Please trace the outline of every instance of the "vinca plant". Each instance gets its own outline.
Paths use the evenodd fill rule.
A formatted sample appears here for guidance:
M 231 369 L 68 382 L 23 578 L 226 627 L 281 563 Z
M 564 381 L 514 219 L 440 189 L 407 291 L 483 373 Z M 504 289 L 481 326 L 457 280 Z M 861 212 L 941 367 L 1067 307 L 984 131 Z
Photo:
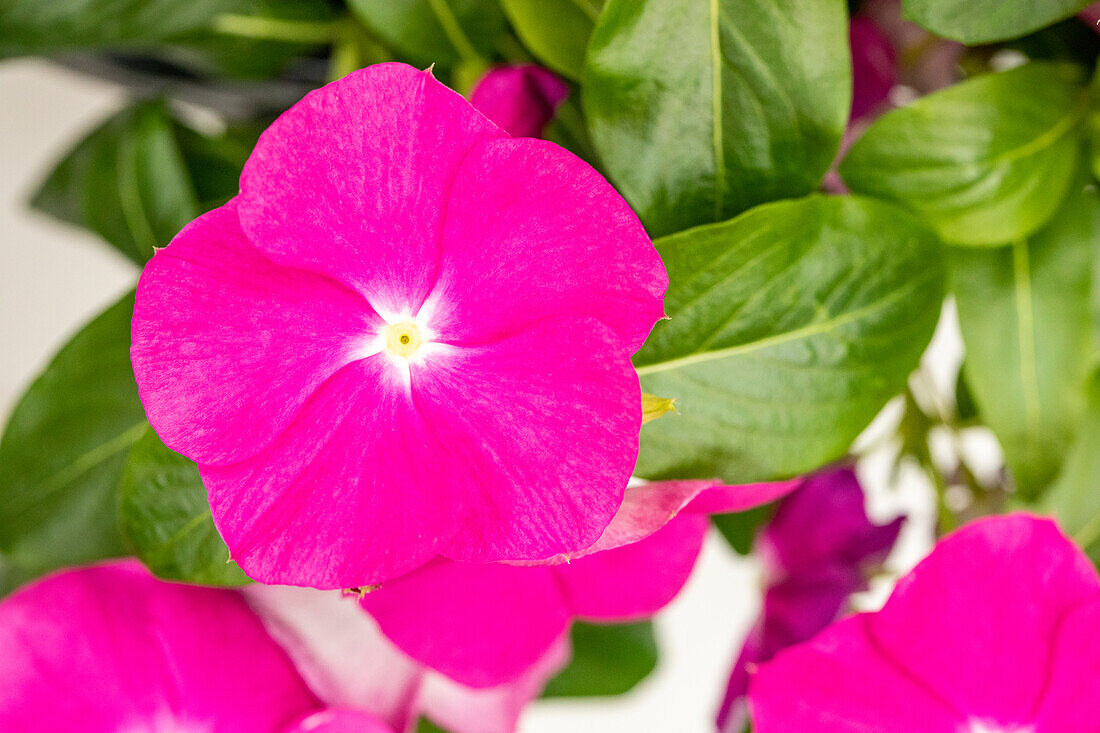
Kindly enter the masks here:
M 726 695 L 706 713 L 719 733 L 1100 733 L 1100 371 L 1100 76 L 1100 6 L 1069 0 L 0 0 L 0 58 L 36 56 L 121 84 L 130 101 L 68 150 L 31 197 L 32 208 L 94 234 L 133 265 L 134 289 L 73 334 L 17 401 L 0 439 L 0 731 L 22 732 L 512 733 L 540 697 L 604 699 L 629 692 L 661 662 L 651 620 L 680 594 L 711 534 L 761 567 L 760 615 L 731 659 Z M 936 518 L 907 572 L 884 571 L 908 519 L 873 520 L 866 509 L 865 460 L 873 453 L 926 486 Z M 962 363 L 933 375 L 934 332 L 962 341 Z M 856 604 L 874 577 L 892 589 L 883 605 Z

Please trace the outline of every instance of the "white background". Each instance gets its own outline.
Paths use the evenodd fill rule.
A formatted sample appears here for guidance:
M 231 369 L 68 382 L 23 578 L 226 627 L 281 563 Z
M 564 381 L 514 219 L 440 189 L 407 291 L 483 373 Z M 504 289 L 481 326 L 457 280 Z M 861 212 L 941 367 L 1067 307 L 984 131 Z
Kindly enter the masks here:
M 132 287 L 138 273 L 135 267 L 89 233 L 53 221 L 29 210 L 26 201 L 56 160 L 89 129 L 125 102 L 125 94 L 110 84 L 37 60 L 16 60 L 0 65 L 0 382 L 0 414 L 4 421 L 24 388 L 55 351 L 81 324 Z M 700 733 L 714 731 L 713 717 L 725 687 L 729 667 L 741 639 L 753 621 L 759 605 L 759 573 L 754 561 L 736 557 L 718 536 L 712 536 L 685 591 L 657 620 L 662 656 L 658 670 L 630 694 L 619 698 L 539 702 L 524 715 L 521 733 L 601 733 L 665 731 Z M 928 489 L 915 473 L 904 473 L 900 486 L 887 486 L 889 455 L 879 454 L 861 463 L 860 472 L 871 495 L 871 514 L 881 522 L 905 510 L 911 515 L 900 548 L 889 564 L 895 572 L 906 570 L 925 550 L 931 522 L 931 502 Z M 948 355 L 937 360 L 937 374 L 947 383 L 958 354 L 957 340 L 950 328 L 938 337 Z M 880 603 L 890 586 L 887 579 L 860 602 L 866 607 Z

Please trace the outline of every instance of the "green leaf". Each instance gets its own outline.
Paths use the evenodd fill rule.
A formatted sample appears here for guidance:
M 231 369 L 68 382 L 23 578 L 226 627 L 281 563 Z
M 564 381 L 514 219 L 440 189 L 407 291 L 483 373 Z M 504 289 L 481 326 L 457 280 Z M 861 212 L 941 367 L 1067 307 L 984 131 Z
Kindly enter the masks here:
M 93 230 L 124 255 L 140 265 L 151 257 L 155 247 L 164 247 L 179 230 L 199 214 L 198 203 L 167 111 L 162 103 L 153 102 L 126 109 L 95 130 L 61 161 L 33 198 L 32 206 L 61 219 Z
M 637 473 L 646 478 L 719 476 L 733 483 L 767 480 L 803 473 L 840 457 L 890 397 L 902 391 L 934 329 L 943 295 L 942 249 L 933 234 L 899 208 L 870 198 L 815 196 L 763 205 L 729 222 L 704 226 L 656 242 L 671 279 L 664 306 L 671 319 L 659 323 L 635 359 L 643 391 L 676 399 L 677 412 L 643 427 Z
M 1095 562 L 1100 566 L 1100 371 L 1095 371 L 1087 383 L 1087 408 L 1074 443 L 1066 458 L 1063 470 L 1042 499 L 1040 511 L 1054 515 L 1061 526 Z
M 658 651 L 651 621 L 619 625 L 597 625 L 575 622 L 571 630 L 573 654 L 570 664 L 549 682 L 544 692 L 544 697 L 570 697 L 618 695 L 629 691 L 649 674 L 656 666 Z
M 1022 36 L 1071 16 L 1089 5 L 1093 0 L 977 0 L 903 0 L 902 8 L 904 17 L 945 38 L 956 40 L 969 45 L 984 44 Z
M 11 55 L 49 53 L 64 50 L 147 46 L 203 28 L 219 13 L 240 11 L 246 4 L 243 0 L 187 0 L 71 0 L 5 0 L 0 6 L 0 56 Z
M 126 554 L 119 528 L 117 485 L 128 450 L 147 427 L 130 364 L 130 323 L 133 307 L 132 293 L 97 317 L 65 345 L 17 403 L 0 443 L 0 553 L 24 580 L 58 568 Z
M 207 137 L 173 121 L 163 102 L 147 102 L 121 111 L 91 133 L 62 159 L 32 199 L 32 206 L 67 222 L 93 230 L 129 259 L 142 266 L 152 255 L 155 247 L 164 247 L 184 225 L 207 209 L 221 204 L 237 193 L 240 171 L 251 149 L 250 132 L 235 136 Z
M 251 582 L 235 563 L 229 562 L 230 553 L 214 526 L 206 492 L 194 462 L 168 449 L 150 428 L 131 449 L 120 483 L 122 529 L 127 541 L 142 561 L 159 577 L 207 585 L 234 586 Z
M 348 5 L 355 14 L 385 42 L 404 55 L 412 63 L 425 67 L 434 63 L 447 69 L 461 62 L 481 62 L 492 57 L 495 45 L 506 26 L 505 18 L 496 0 L 348 0 Z
M 1093 349 L 1090 300 L 1092 259 L 1100 226 L 1100 201 L 1093 187 L 1081 187 L 1070 195 L 1049 226 L 1030 238 L 1000 249 L 959 249 L 951 253 L 951 279 L 966 351 L 964 374 L 984 422 L 994 431 L 1003 446 L 1006 459 L 1022 496 L 1033 497 L 1053 478 L 1070 443 L 1084 403 L 1083 387 Z
M 757 533 L 764 524 L 774 515 L 777 504 L 773 503 L 761 506 L 742 512 L 718 515 L 712 515 L 712 521 L 731 547 L 740 555 L 747 555 L 751 553 L 753 542 Z
M 978 77 L 928 96 L 879 118 L 858 140 L 840 166 L 840 174 L 852 190 L 901 203 L 916 211 L 948 242 L 967 245 L 1000 245 L 1032 235 L 1050 219 L 1061 203 L 1076 172 L 1076 162 L 1081 153 L 1079 128 L 1086 107 L 1079 69 L 1071 66 L 1031 63 L 1012 70 Z
M 587 45 L 604 0 L 502 0 L 503 9 L 520 39 L 537 58 L 552 69 L 575 80 L 580 80 L 583 69 Z
M 84 50 L 141 51 L 189 66 L 202 73 L 225 73 L 241 76 L 264 76 L 276 73 L 290 60 L 318 43 L 328 42 L 326 38 L 299 39 L 293 32 L 285 40 L 287 22 L 329 19 L 333 13 L 323 0 L 93 0 L 6 0 L 0 3 L 0 57 L 33 54 L 49 54 Z M 241 35 L 232 22 L 218 28 L 224 19 L 244 19 L 253 33 Z
M 839 0 L 609 0 L 590 41 L 582 99 L 596 147 L 613 180 L 655 237 L 700 224 L 724 220 L 759 203 L 806 194 L 817 188 L 834 157 L 847 122 L 851 97 L 851 78 L 846 6 Z

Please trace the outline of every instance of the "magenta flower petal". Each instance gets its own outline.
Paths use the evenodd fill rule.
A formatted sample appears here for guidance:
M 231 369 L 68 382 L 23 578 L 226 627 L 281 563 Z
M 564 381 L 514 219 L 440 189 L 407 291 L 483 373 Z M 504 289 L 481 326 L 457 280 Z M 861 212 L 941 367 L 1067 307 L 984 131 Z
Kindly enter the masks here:
M 401 63 L 374 65 L 314 91 L 282 115 L 262 135 L 241 177 L 240 211 L 242 227 L 252 244 L 281 264 L 328 274 L 360 291 L 379 311 L 416 313 L 433 286 L 449 192 L 463 159 L 481 142 L 507 136 L 457 94 L 436 81 L 429 71 L 418 71 Z
M 44 733 L 191 730 L 230 733 L 245 731 L 278 733 L 321 705 L 302 681 L 284 652 L 271 640 L 258 619 L 235 592 L 169 584 L 155 580 L 135 562 L 123 561 L 54 575 L 18 590 L 0 604 L 0 730 Z
M 361 611 L 354 598 L 337 593 L 287 587 L 253 585 L 244 591 L 311 687 L 329 706 L 366 710 L 383 720 L 396 731 L 408 731 L 422 715 L 454 733 L 514 733 L 520 712 L 539 695 L 547 682 L 568 662 L 570 652 L 568 638 L 564 634 L 524 673 L 506 684 L 476 690 L 457 683 L 405 655 L 382 634 L 371 617 Z
M 802 483 L 803 479 L 794 479 L 789 481 L 731 486 L 723 486 L 716 480 L 679 480 L 647 483 L 627 489 L 622 503 L 611 522 L 597 541 L 583 550 L 539 562 L 515 563 L 533 565 L 557 565 L 568 558 L 574 560 L 637 542 L 653 534 L 681 513 L 706 515 L 746 510 L 772 501 L 794 490 Z
M 1071 544 L 1053 523 L 1020 515 L 976 521 L 941 542 L 929 557 L 901 581 L 882 611 L 869 619 L 868 626 L 884 653 L 902 661 L 907 670 L 948 701 L 973 717 L 1011 723 L 1028 721 L 1045 687 L 1052 641 L 1057 627 L 1069 607 L 1097 595 L 1100 585 L 1095 568 L 1084 554 Z M 961 651 L 968 650 L 967 664 L 959 664 Z
M 672 601 L 684 586 L 696 562 L 709 526 L 709 518 L 705 515 L 684 514 L 675 518 L 653 534 L 635 543 L 590 555 L 552 569 L 568 598 L 569 608 L 573 616 L 588 620 L 623 622 L 648 618 Z
M 243 171 L 240 197 L 183 232 L 143 272 L 133 330 L 135 373 L 152 423 L 171 446 L 199 462 L 217 526 L 235 559 L 256 580 L 329 588 L 367 585 L 393 578 L 441 554 L 464 561 L 535 560 L 576 552 L 594 543 L 615 514 L 636 458 L 640 420 L 639 385 L 629 359 L 662 311 L 667 275 L 638 220 L 614 190 L 582 161 L 542 141 L 511 139 L 429 74 L 397 63 L 361 70 L 305 97 L 265 132 Z
M 813 641 L 781 652 L 753 676 L 749 701 L 755 733 L 849 733 L 891 732 L 920 733 L 968 733 L 951 707 L 905 671 L 879 655 L 865 628 L 865 617 L 859 616 L 842 621 L 821 632 Z
M 663 313 L 662 298 L 668 284 L 667 275 L 637 216 L 610 184 L 586 163 L 553 143 L 529 139 L 490 141 L 469 154 L 455 180 L 450 203 L 451 211 L 470 214 L 448 216 L 443 238 L 443 255 L 437 287 L 425 308 L 432 313 L 446 342 L 481 343 L 501 338 L 550 316 L 596 317 L 619 333 L 628 352 L 636 352 Z M 584 331 L 573 333 L 574 344 L 584 344 L 589 337 Z M 570 263 L 567 276 L 561 270 L 563 263 Z
M 1023 515 L 979 519 L 941 541 L 926 559 L 901 581 L 882 610 L 836 624 L 809 643 L 788 648 L 758 670 L 749 689 L 755 729 L 761 732 L 850 730 L 1029 731 L 1041 733 L 1080 728 L 1081 718 L 1063 718 L 1061 705 L 1072 711 L 1075 697 L 1096 691 L 1095 621 L 1100 594 L 1100 579 L 1088 558 L 1049 521 Z M 911 692 L 891 698 L 878 686 L 892 674 L 906 679 Z M 898 700 L 899 713 L 890 704 L 880 713 L 873 700 Z
M 720 514 L 745 511 L 780 499 L 801 487 L 807 479 L 800 477 L 793 479 L 779 481 L 740 485 L 718 485 L 704 490 L 686 506 L 685 511 L 693 513 Z
M 138 287 L 133 324 L 132 356 L 142 399 L 154 428 L 168 446 L 204 463 L 228 463 L 256 455 L 286 426 L 317 387 L 356 356 L 350 345 L 374 333 L 382 322 L 362 297 L 329 278 L 281 268 L 260 255 L 241 234 L 235 200 L 187 225 L 168 249 L 160 250 L 146 267 Z
M 1036 717 L 1036 731 L 1043 733 L 1056 733 L 1062 731 L 1080 730 L 1084 733 L 1095 733 L 1100 730 L 1100 721 L 1096 714 L 1096 701 L 1100 699 L 1100 630 L 1100 596 L 1071 610 L 1060 625 L 1056 645 L 1053 650 L 1053 663 L 1048 684 L 1049 690 Z
M 488 687 L 516 678 L 542 656 L 565 631 L 569 621 L 568 609 L 550 568 L 527 568 L 489 563 L 476 564 L 438 560 L 365 595 L 360 602 L 392 642 L 419 661 L 470 687 Z
M 671 601 L 683 587 L 694 566 L 710 523 L 707 515 L 693 512 L 677 513 L 716 483 L 711 481 L 672 481 L 642 485 L 628 490 L 624 502 L 599 543 L 567 561 L 559 555 L 556 563 L 472 564 L 436 560 L 363 596 L 361 606 L 377 620 L 384 634 L 410 656 L 465 685 L 484 687 L 517 679 L 546 655 L 574 618 L 614 623 L 650 617 Z M 747 494 L 758 494 L 756 487 L 746 487 Z
M 459 496 L 450 504 L 437 507 L 437 513 L 453 515 L 457 507 L 464 510 L 462 532 L 456 533 L 441 550 L 449 558 L 470 562 L 542 558 L 588 546 L 598 538 L 620 506 L 637 451 L 641 410 L 637 374 L 614 334 L 595 319 L 549 319 L 491 345 L 445 350 L 424 369 L 413 372 L 412 390 L 420 410 L 439 435 L 447 436 L 448 449 L 433 457 Z M 584 348 L 577 348 L 577 338 L 584 338 Z
M 496 67 L 485 74 L 472 89 L 470 96 L 471 103 L 488 118 L 515 137 L 541 137 L 545 126 L 551 121 L 558 106 L 569 95 L 569 86 L 550 71 L 535 65 Z
M 253 458 L 231 466 L 200 466 L 200 473 L 209 494 L 214 521 L 237 563 L 253 578 L 265 583 L 308 584 L 322 588 L 349 588 L 396 576 L 426 562 L 453 532 L 465 506 L 453 490 L 447 464 L 435 457 L 449 455 L 449 450 L 410 399 L 407 391 L 394 385 L 391 366 L 380 356 L 351 363 L 323 386 L 273 444 Z
M 369 713 L 353 710 L 329 709 L 314 713 L 286 731 L 286 733 L 398 733 L 379 718 Z

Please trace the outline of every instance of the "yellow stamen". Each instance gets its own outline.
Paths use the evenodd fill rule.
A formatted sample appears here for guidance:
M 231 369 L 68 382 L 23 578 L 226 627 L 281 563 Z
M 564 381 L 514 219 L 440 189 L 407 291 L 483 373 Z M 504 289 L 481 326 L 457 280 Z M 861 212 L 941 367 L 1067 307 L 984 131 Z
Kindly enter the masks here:
M 422 342 L 420 331 L 417 325 L 411 321 L 406 320 L 398 323 L 389 325 L 386 329 L 387 350 L 395 356 L 408 357 L 415 352 Z

